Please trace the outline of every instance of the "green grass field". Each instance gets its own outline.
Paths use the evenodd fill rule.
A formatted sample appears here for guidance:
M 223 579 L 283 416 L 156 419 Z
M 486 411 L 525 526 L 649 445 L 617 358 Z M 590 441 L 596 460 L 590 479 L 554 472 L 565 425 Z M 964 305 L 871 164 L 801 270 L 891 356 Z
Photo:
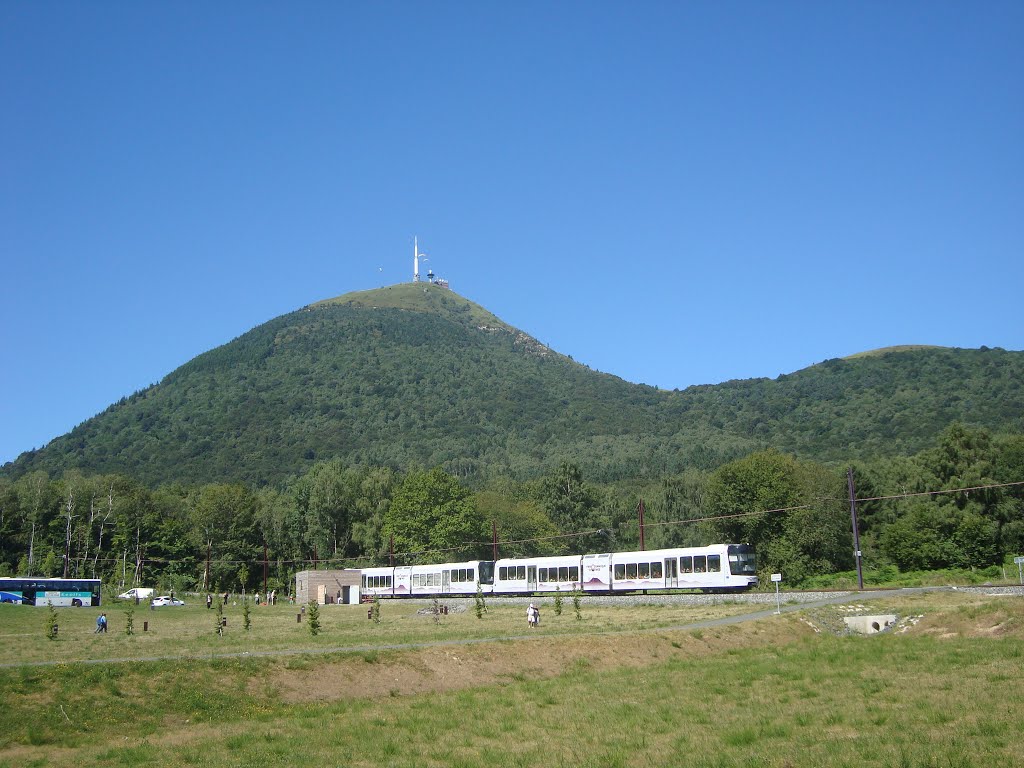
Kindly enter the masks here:
M 323 607 L 324 633 L 313 639 L 288 605 L 256 609 L 248 637 L 230 611 L 227 636 L 215 636 L 213 616 L 205 607 L 136 612 L 135 625 L 151 620 L 150 633 L 127 637 L 115 609 L 108 636 L 91 635 L 95 610 L 58 611 L 61 627 L 57 641 L 44 637 L 44 610 L 9 606 L 0 611 L 5 663 L 31 659 L 110 658 L 289 649 L 309 654 L 8 667 L 0 670 L 0 766 L 147 765 L 510 766 L 963 766 L 1020 765 L 1024 728 L 1017 704 L 1024 652 L 1024 600 L 950 592 L 873 601 L 869 610 L 924 617 L 905 632 L 842 638 L 818 629 L 829 624 L 828 608 L 788 614 L 735 625 L 690 631 L 667 629 L 744 609 L 737 605 L 702 608 L 640 606 L 588 609 L 577 622 L 570 607 L 560 618 L 547 609 L 540 631 L 528 634 L 519 608 L 493 606 L 481 621 L 470 611 L 441 618 L 415 615 L 413 604 L 385 605 L 380 626 L 367 621 L 365 607 Z M 440 643 L 423 647 L 377 651 L 384 644 Z M 485 642 L 459 646 L 460 640 L 488 638 Z M 360 650 L 316 653 L 341 646 Z

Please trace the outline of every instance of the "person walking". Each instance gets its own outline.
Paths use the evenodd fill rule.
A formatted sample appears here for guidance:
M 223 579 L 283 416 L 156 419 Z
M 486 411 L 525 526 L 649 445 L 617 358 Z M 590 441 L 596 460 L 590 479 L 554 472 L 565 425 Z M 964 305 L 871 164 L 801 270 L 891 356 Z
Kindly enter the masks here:
M 105 613 L 101 613 L 97 618 L 96 623 L 96 628 L 95 633 L 107 633 L 107 619 Z
M 208 593 L 206 600 L 206 604 L 208 609 L 212 609 L 212 595 Z

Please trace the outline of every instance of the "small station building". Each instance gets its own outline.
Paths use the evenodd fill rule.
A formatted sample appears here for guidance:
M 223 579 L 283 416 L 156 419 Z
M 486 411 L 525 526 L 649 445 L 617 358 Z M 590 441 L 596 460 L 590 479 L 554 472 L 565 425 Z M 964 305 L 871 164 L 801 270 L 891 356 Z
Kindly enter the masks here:
M 295 593 L 297 602 L 303 604 L 313 601 L 320 605 L 333 604 L 358 604 L 360 600 L 361 570 L 357 569 L 344 569 L 342 570 L 309 570 L 296 573 Z

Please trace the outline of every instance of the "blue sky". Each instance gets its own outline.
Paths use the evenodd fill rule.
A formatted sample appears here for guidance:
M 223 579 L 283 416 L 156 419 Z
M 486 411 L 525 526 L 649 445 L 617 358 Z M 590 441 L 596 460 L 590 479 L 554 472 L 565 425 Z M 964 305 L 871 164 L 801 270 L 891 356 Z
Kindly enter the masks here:
M 411 279 L 413 235 L 454 290 L 565 354 L 600 371 L 667 389 L 792 372 L 826 359 L 899 343 L 1024 349 L 1021 297 L 1024 269 L 1024 5 L 1018 2 L 727 2 L 320 3 L 5 3 L 0 6 L 0 341 L 0 463 L 52 439 L 193 358 L 263 322 L 319 299 Z

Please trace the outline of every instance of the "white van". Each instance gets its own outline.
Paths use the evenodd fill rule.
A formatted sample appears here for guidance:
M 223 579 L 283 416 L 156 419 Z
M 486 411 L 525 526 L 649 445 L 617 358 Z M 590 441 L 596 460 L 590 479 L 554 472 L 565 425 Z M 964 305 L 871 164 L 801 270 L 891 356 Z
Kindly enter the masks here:
M 118 599 L 131 600 L 147 600 L 153 596 L 155 591 L 154 588 L 137 588 L 139 587 L 128 590 L 127 592 L 118 595 Z

